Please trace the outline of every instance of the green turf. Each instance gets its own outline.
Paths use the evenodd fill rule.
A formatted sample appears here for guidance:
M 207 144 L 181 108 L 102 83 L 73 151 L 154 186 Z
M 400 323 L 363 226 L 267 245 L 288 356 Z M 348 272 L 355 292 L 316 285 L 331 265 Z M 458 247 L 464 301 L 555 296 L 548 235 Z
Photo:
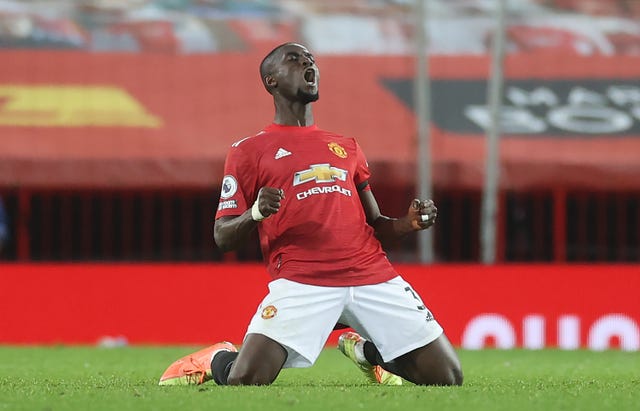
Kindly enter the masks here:
M 419 387 L 407 383 L 400 387 L 370 386 L 356 368 L 335 349 L 325 350 L 314 367 L 307 369 L 284 370 L 274 385 L 267 387 L 220 387 L 211 382 L 201 386 L 165 387 L 156 386 L 159 376 L 173 360 L 193 350 L 189 347 L 129 347 L 112 349 L 81 347 L 0 347 L 0 410 L 209 410 L 213 411 L 278 410 L 432 410 L 517 411 L 540 410 L 640 410 L 640 354 L 619 352 L 553 351 L 461 351 L 460 356 L 465 374 L 464 387 Z

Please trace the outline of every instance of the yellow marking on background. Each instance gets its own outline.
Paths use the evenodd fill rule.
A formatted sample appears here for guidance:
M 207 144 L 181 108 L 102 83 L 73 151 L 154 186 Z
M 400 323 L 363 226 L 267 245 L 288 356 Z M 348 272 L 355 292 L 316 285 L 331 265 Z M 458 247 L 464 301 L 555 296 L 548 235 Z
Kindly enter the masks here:
M 46 127 L 82 127 L 86 126 L 107 127 L 142 127 L 157 128 L 162 125 L 162 120 L 150 113 L 132 96 L 125 90 L 119 87 L 109 86 L 24 85 L 7 85 L 0 87 L 0 125 L 11 126 Z

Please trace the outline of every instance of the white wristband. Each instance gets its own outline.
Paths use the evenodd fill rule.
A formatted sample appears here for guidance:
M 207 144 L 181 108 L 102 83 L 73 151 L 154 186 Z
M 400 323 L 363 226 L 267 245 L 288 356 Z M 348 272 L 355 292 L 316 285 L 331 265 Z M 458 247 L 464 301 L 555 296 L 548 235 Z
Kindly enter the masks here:
M 266 218 L 260 211 L 258 205 L 258 200 L 256 200 L 253 205 L 251 209 L 251 215 L 253 220 L 258 222 L 263 220 Z

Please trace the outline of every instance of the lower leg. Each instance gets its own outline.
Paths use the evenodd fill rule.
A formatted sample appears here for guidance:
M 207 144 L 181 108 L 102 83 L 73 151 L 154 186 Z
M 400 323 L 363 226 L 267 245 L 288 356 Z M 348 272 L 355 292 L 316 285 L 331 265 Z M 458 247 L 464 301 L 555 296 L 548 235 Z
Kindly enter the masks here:
M 373 365 L 379 365 L 386 370 L 416 384 L 423 385 L 462 385 L 463 376 L 457 355 L 444 334 L 436 340 L 422 347 L 412 351 L 390 362 L 384 362 L 378 350 L 372 342 L 366 341 L 364 347 L 365 358 Z
M 239 353 L 223 352 L 216 354 L 212 360 L 211 367 L 215 382 L 220 385 L 269 385 L 275 380 L 287 358 L 287 352 L 285 348 L 275 341 L 261 334 L 249 334 L 246 339 Z
M 212 374 L 214 380 L 217 385 L 227 385 L 228 378 L 232 365 L 239 353 L 236 352 L 222 351 L 215 354 L 211 362 L 211 366 Z
M 409 379 L 403 374 L 403 370 L 398 367 L 394 361 L 386 362 L 383 360 L 377 348 L 372 342 L 368 340 L 364 342 L 363 349 L 365 359 L 372 365 L 378 365 L 387 371 L 397 375 L 405 379 Z

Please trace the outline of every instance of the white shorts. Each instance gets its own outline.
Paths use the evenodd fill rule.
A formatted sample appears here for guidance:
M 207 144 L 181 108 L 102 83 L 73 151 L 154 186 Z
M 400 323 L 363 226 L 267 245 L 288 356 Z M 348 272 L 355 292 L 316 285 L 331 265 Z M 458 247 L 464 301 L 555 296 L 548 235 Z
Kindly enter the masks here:
M 315 362 L 337 322 L 351 326 L 358 333 L 375 344 L 384 360 L 388 362 L 406 353 L 432 342 L 442 334 L 443 330 L 417 294 L 408 283 L 399 276 L 387 282 L 373 285 L 345 287 L 327 287 L 302 284 L 284 279 L 278 279 L 269 283 L 269 293 L 261 303 L 248 328 L 247 334 L 262 334 L 278 342 L 288 350 L 288 356 L 283 368 L 296 368 L 309 367 Z

